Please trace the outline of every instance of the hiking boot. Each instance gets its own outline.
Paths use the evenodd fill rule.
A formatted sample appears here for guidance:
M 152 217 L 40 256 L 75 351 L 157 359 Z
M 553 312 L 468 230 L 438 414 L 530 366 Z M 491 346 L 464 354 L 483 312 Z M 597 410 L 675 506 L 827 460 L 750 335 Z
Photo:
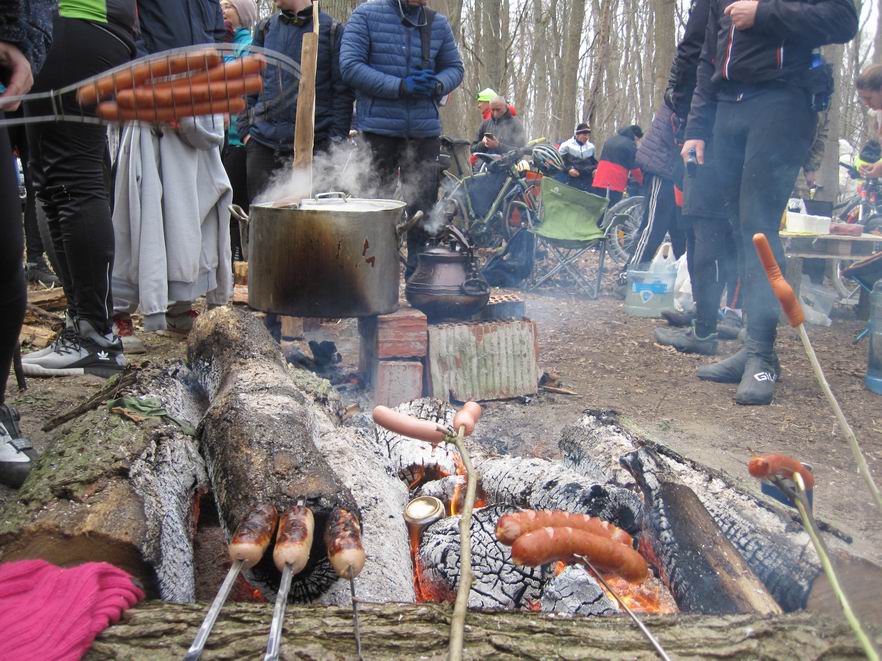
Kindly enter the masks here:
M 0 407 L 0 483 L 12 488 L 19 488 L 23 483 L 28 475 L 37 456 L 30 441 L 22 436 L 18 425 L 19 415 L 17 411 L 3 403 Z
M 777 360 L 771 347 L 761 351 L 751 344 L 752 348 L 748 349 L 748 355 L 742 378 L 736 393 L 735 402 L 741 405 L 768 405 L 772 402 L 775 386 L 780 369 L 777 364 Z
M 690 311 L 666 310 L 661 312 L 661 316 L 670 326 L 677 327 L 687 327 L 693 324 L 696 317 L 694 311 Z
M 737 340 L 742 329 L 742 320 L 740 315 L 730 309 L 726 309 L 723 313 L 722 317 L 717 326 L 717 332 L 720 338 L 724 340 Z
M 89 374 L 107 378 L 121 371 L 126 365 L 121 339 L 111 334 L 100 334 L 89 321 L 80 318 L 76 323 L 76 329 L 73 333 L 68 328 L 61 334 L 49 353 L 21 362 L 25 375 L 35 377 L 67 376 Z
M 746 345 L 736 353 L 721 361 L 700 367 L 696 372 L 699 379 L 720 383 L 741 383 L 748 360 L 748 347 Z M 770 363 L 773 369 L 777 381 L 779 379 L 780 371 L 780 365 L 776 354 L 772 350 Z
M 192 328 L 193 324 L 199 313 L 191 308 L 188 308 L 181 312 L 175 312 L 170 309 L 166 314 L 167 331 L 183 334 L 188 334 Z
M 146 353 L 146 347 L 143 341 L 134 334 L 134 328 L 132 320 L 128 315 L 115 315 L 113 318 L 113 332 L 122 342 L 125 353 L 130 354 L 137 354 Z
M 679 328 L 670 328 L 660 327 L 655 329 L 655 339 L 658 344 L 675 348 L 678 352 L 706 355 L 717 355 L 717 333 L 712 333 L 706 337 L 700 337 L 693 326 L 685 329 Z
M 37 262 L 33 263 L 29 262 L 25 264 L 26 278 L 28 282 L 41 285 L 48 288 L 60 286 L 61 284 L 60 280 L 48 267 L 45 263 Z

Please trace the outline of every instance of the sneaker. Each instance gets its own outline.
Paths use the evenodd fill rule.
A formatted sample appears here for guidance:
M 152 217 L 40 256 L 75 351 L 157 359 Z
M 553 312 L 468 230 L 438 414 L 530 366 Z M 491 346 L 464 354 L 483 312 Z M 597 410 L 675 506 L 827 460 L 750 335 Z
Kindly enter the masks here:
M 736 393 L 735 402 L 741 405 L 768 405 L 772 402 L 775 386 L 778 379 L 779 367 L 774 364 L 771 353 L 758 353 L 750 352 L 746 362 L 742 378 Z
M 134 327 L 131 317 L 124 315 L 115 315 L 113 318 L 113 332 L 122 342 L 125 353 L 130 354 L 137 354 L 146 353 L 146 347 L 143 341 L 134 334 Z
M 22 363 L 24 374 L 33 377 L 67 376 L 89 374 L 107 378 L 123 370 L 126 364 L 121 339 L 111 334 L 103 335 L 97 332 L 89 321 L 81 319 L 76 324 L 78 331 L 71 333 L 67 328 L 59 337 L 50 352 Z
M 68 342 L 77 335 L 74 319 L 66 313 L 65 318 L 65 327 L 52 343 L 42 349 L 22 355 L 22 364 L 33 361 L 55 351 L 58 343 Z
M 690 327 L 695 319 L 695 311 L 666 310 L 661 312 L 662 319 L 665 319 L 670 326 L 679 327 Z
M 194 321 L 200 314 L 191 308 L 177 314 L 169 313 L 166 314 L 167 330 L 178 333 L 184 334 L 188 334 L 192 328 Z
M 31 469 L 37 455 L 30 441 L 22 436 L 18 424 L 20 418 L 18 412 L 8 405 L 2 404 L 0 408 L 0 483 L 12 488 L 18 488 L 23 484 Z
M 33 263 L 29 262 L 25 264 L 26 278 L 28 282 L 41 285 L 48 288 L 60 286 L 62 281 L 48 268 L 45 263 Z
M 657 343 L 666 346 L 671 346 L 679 352 L 706 355 L 717 355 L 717 333 L 712 333 L 706 337 L 700 337 L 693 326 L 685 329 L 679 328 L 668 328 L 660 327 L 655 329 L 655 339 Z

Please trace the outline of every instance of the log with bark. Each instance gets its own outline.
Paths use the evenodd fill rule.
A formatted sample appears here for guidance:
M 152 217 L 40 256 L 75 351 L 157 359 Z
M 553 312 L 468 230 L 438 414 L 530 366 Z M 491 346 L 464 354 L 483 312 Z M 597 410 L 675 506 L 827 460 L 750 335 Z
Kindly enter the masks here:
M 37 557 L 64 566 L 90 561 L 106 561 L 127 571 L 143 584 L 150 595 L 173 601 L 190 601 L 194 598 L 195 578 L 192 556 L 193 504 L 206 484 L 205 470 L 194 440 L 167 418 L 152 417 L 137 423 L 103 409 L 89 411 L 65 426 L 60 427 L 49 449 L 40 457 L 17 497 L 4 511 L 0 526 L 0 562 Z M 119 394 L 156 396 L 166 410 L 179 420 L 196 425 L 200 411 L 177 374 L 178 368 L 166 369 L 154 368 L 138 373 L 137 382 Z
M 764 618 L 747 615 L 721 616 L 656 616 L 643 618 L 669 654 L 675 659 L 779 659 L 802 658 L 847 660 L 865 658 L 847 626 L 827 617 L 803 613 Z M 626 617 L 563 617 L 558 614 L 469 612 L 466 622 L 464 659 L 602 659 L 655 660 L 657 656 L 639 630 Z M 178 606 L 147 602 L 127 612 L 122 621 L 101 633 L 85 658 L 89 661 L 150 659 L 154 661 L 178 660 L 184 656 L 204 615 L 204 605 Z M 359 609 L 363 656 L 368 659 L 446 659 L 451 609 L 445 605 L 362 604 Z M 288 606 L 282 642 L 282 656 L 318 660 L 355 659 L 351 609 Z M 206 659 L 258 658 L 265 650 L 272 610 L 269 604 L 228 604 L 223 610 L 206 647 Z

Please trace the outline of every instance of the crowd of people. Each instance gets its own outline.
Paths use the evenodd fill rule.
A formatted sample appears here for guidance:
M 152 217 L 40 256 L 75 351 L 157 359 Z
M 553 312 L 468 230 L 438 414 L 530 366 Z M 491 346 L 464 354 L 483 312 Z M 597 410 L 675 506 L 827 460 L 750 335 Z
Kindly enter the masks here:
M 853 38 L 858 24 L 852 0 L 764 3 L 753 0 L 694 0 L 665 93 L 646 134 L 638 124 L 623 125 L 598 151 L 591 141 L 591 126 L 581 121 L 557 148 L 557 180 L 615 203 L 636 186 L 646 198 L 643 220 L 629 266 L 637 268 L 649 261 L 667 235 L 677 255 L 687 254 L 696 310 L 685 315 L 670 315 L 671 328 L 658 328 L 657 340 L 683 351 L 716 354 L 723 291 L 731 318 L 746 317 L 745 346 L 732 357 L 700 369 L 699 378 L 739 384 L 735 400 L 742 404 L 770 404 L 780 367 L 774 349 L 778 308 L 750 242 L 755 231 L 766 234 L 779 261 L 783 258 L 777 226 L 799 171 L 809 161 L 818 115 L 829 101 L 832 79 L 817 49 Z M 111 154 L 106 127 L 97 124 L 54 122 L 32 124 L 16 142 L 33 182 L 37 214 L 45 214 L 44 247 L 33 219 L 27 221 L 29 274 L 49 278 L 42 253 L 47 252 L 68 301 L 64 329 L 50 346 L 22 357 L 24 373 L 31 376 L 112 375 L 125 367 L 125 354 L 144 350 L 131 319 L 139 309 L 146 330 L 189 330 L 196 314 L 192 303 L 203 295 L 209 307 L 228 303 L 233 289 L 232 262 L 243 255 L 238 231 L 230 224 L 229 205 L 250 206 L 293 158 L 297 98 L 294 74 L 269 66 L 261 93 L 248 97 L 244 113 L 187 118 L 171 126 L 125 124 L 118 133 L 119 147 Z M 440 105 L 463 82 L 464 66 L 450 23 L 423 0 L 371 0 L 356 6 L 345 26 L 319 11 L 314 143 L 316 153 L 331 151 L 356 129 L 371 159 L 379 196 L 404 195 L 408 213 L 429 212 L 439 197 Z M 314 30 L 312 0 L 276 0 L 276 11 L 260 21 L 254 0 L 23 0 L 4 4 L 0 32 L 0 63 L 6 87 L 0 99 L 0 111 L 13 112 L 17 104 L 2 99 L 26 92 L 58 89 L 143 55 L 189 45 L 227 42 L 226 59 L 242 58 L 252 47 L 278 51 L 299 63 L 304 35 Z M 20 485 L 34 451 L 21 433 L 16 412 L 2 401 L 26 303 L 21 213 L 11 158 L 0 159 L 4 232 L 0 279 L 0 482 Z M 471 145 L 472 154 L 498 155 L 528 144 L 524 122 L 503 94 L 487 87 L 475 95 L 482 121 Z M 869 106 L 882 106 L 882 76 L 875 70 L 858 81 L 862 97 Z M 419 224 L 408 232 L 406 276 L 413 271 L 426 234 Z M 24 116 L 43 114 L 42 102 L 24 103 Z M 0 131 L 0 151 L 12 152 L 6 130 Z

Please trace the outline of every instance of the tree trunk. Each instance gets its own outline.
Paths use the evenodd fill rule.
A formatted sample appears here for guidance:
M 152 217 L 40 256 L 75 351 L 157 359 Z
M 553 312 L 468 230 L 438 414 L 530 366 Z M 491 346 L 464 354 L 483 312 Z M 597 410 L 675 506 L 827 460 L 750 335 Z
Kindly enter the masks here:
M 504 50 L 501 31 L 501 3 L 497 0 L 492 2 L 484 2 L 480 4 L 481 38 L 480 43 L 482 58 L 484 65 L 484 79 L 487 84 L 481 83 L 485 87 L 491 87 L 500 94 L 505 95 L 504 80 Z
M 613 8 L 618 0 L 600 0 L 600 11 L 596 31 L 596 52 L 594 58 L 591 89 L 588 95 L 588 103 L 586 114 L 590 122 L 595 128 L 595 138 L 599 140 L 608 137 L 604 126 L 598 131 L 596 130 L 603 119 L 606 101 L 603 97 L 604 74 L 609 56 L 610 38 L 612 28 Z
M 654 18 L 655 52 L 653 58 L 655 70 L 652 99 L 653 105 L 657 105 L 663 94 L 675 53 L 675 41 L 676 35 L 675 18 L 676 0 L 654 0 Z
M 571 6 L 564 45 L 564 51 L 561 92 L 560 96 L 555 102 L 561 114 L 557 129 L 557 136 L 569 136 L 574 130 L 576 122 L 576 109 L 578 85 L 578 78 L 586 0 L 573 0 Z
M 848 85 L 850 81 L 843 81 L 840 71 L 845 48 L 841 45 L 832 45 L 824 48 L 824 54 L 832 66 L 835 79 L 835 90 L 826 119 L 828 131 L 825 142 L 824 154 L 817 177 L 817 183 L 821 186 L 816 196 L 820 200 L 836 203 L 839 195 L 839 141 L 841 134 L 842 105 L 851 91 L 842 88 L 843 82 Z M 819 121 L 824 121 L 824 117 L 819 115 Z M 877 33 L 877 44 L 880 37 Z
M 667 616 L 645 617 L 645 622 L 671 656 L 680 659 L 808 658 L 865 659 L 848 627 L 829 617 L 800 614 L 767 618 L 748 616 Z M 625 617 L 562 617 L 535 613 L 468 613 L 466 618 L 464 659 L 548 659 L 552 658 L 654 660 L 658 657 L 641 632 Z M 184 656 L 204 616 L 206 606 L 176 606 L 147 602 L 127 612 L 122 621 L 103 631 L 85 658 L 90 661 L 150 659 L 154 661 L 178 660 Z M 444 659 L 447 655 L 451 608 L 443 605 L 360 604 L 359 621 L 364 659 Z M 326 659 L 355 659 L 351 609 L 288 606 L 282 643 L 283 658 Z M 206 645 L 206 658 L 223 659 L 259 658 L 265 650 L 272 612 L 270 604 L 227 604 Z

